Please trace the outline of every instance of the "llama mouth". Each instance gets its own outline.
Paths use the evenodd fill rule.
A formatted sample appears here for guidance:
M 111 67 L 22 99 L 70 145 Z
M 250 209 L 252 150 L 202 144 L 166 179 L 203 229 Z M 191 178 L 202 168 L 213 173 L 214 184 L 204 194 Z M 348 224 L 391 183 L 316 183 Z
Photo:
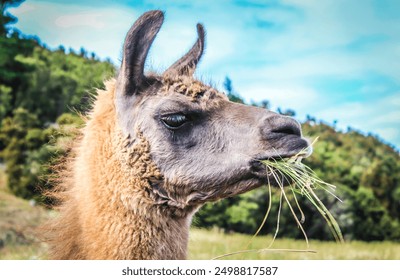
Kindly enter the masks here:
M 267 161 L 277 161 L 291 158 L 295 158 L 299 157 L 303 158 L 308 157 L 306 155 L 299 152 L 298 153 L 282 154 L 278 156 L 259 157 L 252 160 L 251 160 L 250 164 L 251 168 L 250 169 L 252 173 L 258 177 L 263 177 L 265 178 L 268 172 L 266 167 L 264 163 L 262 162 Z
M 312 146 L 308 146 L 296 152 L 288 153 L 283 153 L 278 155 L 270 156 L 262 156 L 252 160 L 250 163 L 251 168 L 251 172 L 254 176 L 262 181 L 262 185 L 268 183 L 272 185 L 277 186 L 280 184 L 287 186 L 292 183 L 286 178 L 277 178 L 272 174 L 271 170 L 269 171 L 264 162 L 267 161 L 277 161 L 289 159 L 297 160 L 301 161 L 302 159 L 307 157 L 311 155 L 312 151 Z M 278 185 L 277 179 L 280 181 Z
M 256 171 L 265 170 L 265 165 L 261 162 L 270 160 L 274 161 L 293 158 L 307 158 L 312 154 L 313 150 L 312 145 L 305 139 L 300 137 L 296 137 L 295 141 L 290 142 L 287 147 L 273 148 L 273 152 L 262 153 L 257 155 L 251 160 L 250 165 L 252 167 L 252 171 Z

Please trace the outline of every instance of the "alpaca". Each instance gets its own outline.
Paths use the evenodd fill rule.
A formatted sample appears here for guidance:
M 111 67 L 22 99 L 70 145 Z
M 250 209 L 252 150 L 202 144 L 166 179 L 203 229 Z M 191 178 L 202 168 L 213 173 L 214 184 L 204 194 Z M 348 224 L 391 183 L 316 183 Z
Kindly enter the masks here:
M 205 35 L 204 26 L 197 24 L 198 39 L 188 53 L 166 70 L 162 75 L 144 74 L 144 66 L 148 51 L 165 18 L 161 11 L 151 11 L 142 15 L 133 25 L 127 34 L 123 47 L 122 65 L 116 79 L 105 82 L 105 90 L 99 90 L 92 111 L 67 163 L 68 167 L 60 176 L 62 182 L 57 195 L 60 199 L 59 215 L 47 225 L 47 238 L 49 245 L 50 257 L 54 259 L 185 259 L 192 215 L 207 201 L 214 201 L 249 191 L 265 183 L 268 175 L 260 160 L 276 157 L 290 157 L 309 145 L 302 137 L 299 124 L 291 118 L 279 115 L 264 109 L 230 102 L 225 94 L 193 78 L 193 73 L 203 53 Z

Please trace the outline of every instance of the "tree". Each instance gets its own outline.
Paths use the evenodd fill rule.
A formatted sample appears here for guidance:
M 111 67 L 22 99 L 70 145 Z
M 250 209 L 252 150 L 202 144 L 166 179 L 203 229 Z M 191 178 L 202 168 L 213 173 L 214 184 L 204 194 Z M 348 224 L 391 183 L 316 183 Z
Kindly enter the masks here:
M 40 46 L 36 46 L 30 55 L 16 55 L 15 60 L 24 71 L 19 74 L 21 81 L 18 87 L 14 92 L 14 102 L 13 107 L 22 107 L 37 115 L 42 124 L 50 123 L 63 113 L 73 109 L 79 111 L 86 111 L 90 105 L 88 101 L 89 90 L 95 87 L 101 87 L 104 79 L 112 75 L 115 69 L 113 65 L 107 63 L 80 57 L 73 54 L 65 54 L 59 51 L 52 52 Z
M 277 110 L 279 114 L 288 116 L 292 117 L 296 116 L 296 112 L 292 109 L 287 109 L 283 111 L 279 106 Z
M 8 33 L 9 29 L 8 25 L 12 24 L 17 22 L 17 18 L 8 12 L 7 9 L 11 7 L 16 7 L 20 5 L 25 0 L 0 0 L 0 35 L 1 37 L 5 37 Z
M 241 96 L 240 95 L 236 93 L 233 89 L 232 83 L 231 79 L 227 76 L 226 78 L 225 76 L 224 87 L 227 92 L 227 95 L 230 101 L 244 104 L 245 103 Z
M 0 119 L 2 119 L 7 115 L 8 115 L 12 108 L 11 105 L 11 100 L 12 98 L 11 93 L 12 89 L 9 87 L 2 85 L 0 85 Z M 1 146 L 0 149 L 1 151 Z M 1 124 L 0 126 L 1 128 Z
M 6 164 L 8 184 L 9 189 L 16 195 L 26 198 L 30 198 L 35 191 L 35 182 L 32 182 L 32 177 L 34 177 L 36 172 L 32 169 L 28 161 L 30 151 L 40 147 L 43 143 L 43 139 L 39 129 L 38 131 L 36 127 L 39 123 L 35 115 L 22 108 L 17 108 L 13 113 L 14 116 L 3 119 L 0 134 L 0 141 L 5 147 L 1 152 L 1 158 L 3 158 Z
M 374 195 L 372 190 L 361 186 L 355 194 L 354 192 L 354 198 L 352 202 L 352 206 L 354 225 L 352 229 L 353 238 L 369 241 L 374 240 L 384 240 L 390 238 L 393 233 L 394 227 L 393 229 L 392 221 L 385 208 Z

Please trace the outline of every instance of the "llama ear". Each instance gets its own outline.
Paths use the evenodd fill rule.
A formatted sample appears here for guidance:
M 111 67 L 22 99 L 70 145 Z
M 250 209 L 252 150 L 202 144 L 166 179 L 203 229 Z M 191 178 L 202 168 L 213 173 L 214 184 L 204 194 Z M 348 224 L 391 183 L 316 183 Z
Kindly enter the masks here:
M 181 58 L 177 61 L 164 72 L 164 76 L 177 76 L 184 75 L 191 76 L 194 72 L 199 61 L 203 53 L 205 41 L 205 31 L 203 25 L 197 23 L 197 29 L 198 39 L 188 53 Z
M 131 96 L 138 92 L 138 91 L 145 82 L 144 69 L 145 61 L 150 47 L 163 22 L 164 18 L 163 12 L 158 10 L 145 12 L 133 25 L 128 32 L 126 36 L 123 48 L 123 56 L 121 68 L 118 77 L 118 94 L 124 96 Z

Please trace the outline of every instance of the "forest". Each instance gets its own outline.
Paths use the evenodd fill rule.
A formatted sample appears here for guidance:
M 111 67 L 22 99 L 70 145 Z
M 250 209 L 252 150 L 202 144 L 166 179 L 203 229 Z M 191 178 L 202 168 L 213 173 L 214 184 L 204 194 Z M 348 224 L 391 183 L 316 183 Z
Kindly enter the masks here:
M 118 69 L 109 61 L 100 59 L 95 54 L 82 48 L 78 51 L 61 46 L 56 49 L 50 49 L 37 37 L 26 36 L 11 26 L 17 19 L 6 10 L 10 7 L 20 4 L 22 0 L 1 0 L 0 43 L 0 167 L 7 175 L 7 189 L 15 195 L 51 207 L 51 201 L 43 195 L 44 191 L 54 187 L 51 168 L 67 154 L 71 146 L 70 142 L 78 135 L 83 122 L 82 115 L 89 111 L 97 88 L 102 88 L 104 80 L 114 77 Z M 398 149 L 371 133 L 364 133 L 350 127 L 344 132 L 333 125 L 310 115 L 302 122 L 303 134 L 311 139 L 317 138 L 312 156 L 303 161 L 321 178 L 337 187 L 336 194 L 342 202 L 324 193 L 319 194 L 338 222 L 347 240 L 385 240 L 400 241 L 400 158 Z M 262 187 L 251 192 L 214 203 L 207 204 L 194 216 L 194 227 L 219 228 L 227 232 L 254 234 L 263 220 L 269 200 L 267 187 Z M 302 234 L 295 222 L 289 208 L 285 204 L 278 214 L 279 192 L 273 188 L 271 213 L 261 234 L 273 234 L 279 218 L 279 237 L 302 238 Z M 305 215 L 304 227 L 309 238 L 331 241 L 332 237 L 324 220 L 304 197 L 299 197 L 299 202 Z M 243 98 L 234 90 L 232 81 L 227 77 L 224 84 L 225 92 L 232 101 L 245 103 Z M 296 112 L 291 109 L 278 109 L 279 113 L 296 117 Z M 251 104 L 269 109 L 269 102 L 265 100 Z

